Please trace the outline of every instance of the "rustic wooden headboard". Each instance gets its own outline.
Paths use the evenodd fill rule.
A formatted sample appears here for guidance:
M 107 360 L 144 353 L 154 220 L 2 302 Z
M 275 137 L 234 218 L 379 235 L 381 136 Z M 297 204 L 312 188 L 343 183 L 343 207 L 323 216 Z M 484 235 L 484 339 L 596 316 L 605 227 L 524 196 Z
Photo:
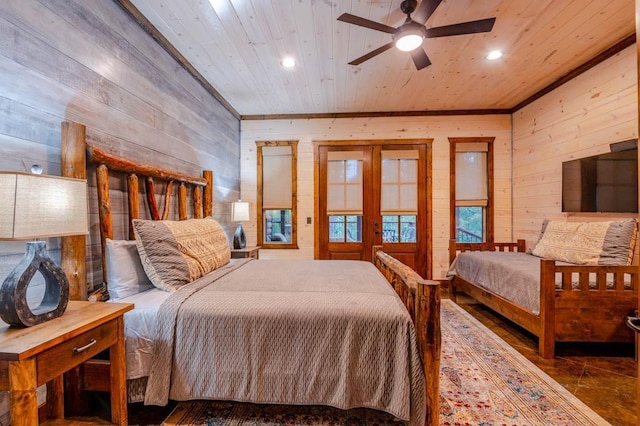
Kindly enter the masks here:
M 134 239 L 132 220 L 140 217 L 139 204 L 140 180 L 144 181 L 147 204 L 151 220 L 169 220 L 174 185 L 177 186 L 177 203 L 178 219 L 184 220 L 189 218 L 188 200 L 190 194 L 193 203 L 192 216 L 196 218 L 211 216 L 213 212 L 213 172 L 205 169 L 202 177 L 189 175 L 136 162 L 110 154 L 97 146 L 86 142 L 86 126 L 72 122 L 62 122 L 61 167 L 63 176 L 87 179 L 87 163 L 96 165 L 96 181 L 101 249 L 101 262 L 103 274 L 105 278 L 105 247 L 107 239 L 114 239 L 112 208 L 110 197 L 109 178 L 110 174 L 125 174 L 127 190 L 128 235 L 117 236 L 116 239 Z M 87 300 L 86 236 L 62 237 L 62 266 L 69 279 L 71 300 Z M 165 190 L 162 211 L 156 199 L 155 190 L 157 182 L 163 182 Z

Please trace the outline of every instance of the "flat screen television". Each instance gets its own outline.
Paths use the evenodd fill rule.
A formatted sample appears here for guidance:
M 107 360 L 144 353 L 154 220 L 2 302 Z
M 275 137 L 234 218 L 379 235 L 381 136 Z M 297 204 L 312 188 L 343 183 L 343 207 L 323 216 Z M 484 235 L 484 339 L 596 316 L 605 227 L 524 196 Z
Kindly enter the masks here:
M 638 213 L 638 157 L 637 148 L 614 152 L 563 162 L 562 167 L 562 212 L 601 212 Z

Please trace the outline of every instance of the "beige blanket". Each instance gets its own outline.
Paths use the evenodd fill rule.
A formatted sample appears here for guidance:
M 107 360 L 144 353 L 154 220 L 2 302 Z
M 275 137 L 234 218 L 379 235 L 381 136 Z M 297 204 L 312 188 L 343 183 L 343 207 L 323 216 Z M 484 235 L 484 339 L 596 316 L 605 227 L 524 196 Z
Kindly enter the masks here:
M 181 289 L 165 302 L 160 309 L 155 353 L 145 399 L 146 404 L 165 405 L 167 400 L 212 399 L 268 403 L 329 405 L 340 408 L 367 407 L 386 411 L 412 425 L 424 424 L 425 383 L 413 324 L 404 306 L 391 287 L 373 265 L 367 262 L 347 261 L 259 260 L 217 271 Z

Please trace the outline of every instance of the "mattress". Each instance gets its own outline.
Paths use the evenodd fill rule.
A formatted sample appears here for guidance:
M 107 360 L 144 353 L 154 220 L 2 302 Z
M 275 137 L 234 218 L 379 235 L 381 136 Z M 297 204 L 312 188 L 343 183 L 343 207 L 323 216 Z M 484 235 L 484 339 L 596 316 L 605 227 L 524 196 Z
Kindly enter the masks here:
M 540 315 L 540 257 L 520 252 L 467 251 L 458 254 L 447 272 L 447 277 L 450 278 L 456 275 L 468 281 L 503 297 L 530 311 L 535 315 Z M 578 274 L 573 273 L 572 278 L 572 287 L 575 289 L 579 288 Z M 562 274 L 556 274 L 556 289 L 562 289 Z M 595 274 L 590 274 L 590 288 L 596 288 Z M 625 288 L 631 288 L 630 276 L 625 274 Z M 612 289 L 614 285 L 609 273 L 607 279 L 607 288 Z M 556 265 L 572 265 L 565 262 L 556 261 Z
M 540 295 L 540 258 L 535 256 L 519 252 L 468 251 L 458 254 L 447 273 L 447 277 L 458 276 L 468 281 L 493 292 L 529 310 L 535 314 L 539 315 Z

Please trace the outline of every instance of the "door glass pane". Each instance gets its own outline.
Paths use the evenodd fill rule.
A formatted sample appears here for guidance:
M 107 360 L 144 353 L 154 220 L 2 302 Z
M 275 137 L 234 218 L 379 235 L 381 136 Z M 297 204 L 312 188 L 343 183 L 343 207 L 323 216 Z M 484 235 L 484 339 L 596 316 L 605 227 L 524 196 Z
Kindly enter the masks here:
M 386 215 L 399 214 L 403 213 L 411 215 L 417 213 L 418 162 L 418 152 L 413 150 L 407 150 L 405 151 L 383 151 L 382 155 L 381 176 L 381 214 Z
M 418 174 L 417 169 L 418 164 L 417 160 L 408 159 L 404 159 L 399 161 L 400 171 L 400 178 L 401 182 L 417 182 L 418 178 Z
M 339 157 L 355 156 L 356 159 L 343 158 L 339 159 L 328 160 L 327 181 L 327 212 L 329 215 L 350 214 L 362 214 L 363 184 L 363 164 L 362 160 L 357 158 L 362 156 L 361 152 L 354 151 L 341 153 Z
M 400 218 L 400 225 L 401 229 L 400 238 L 400 242 L 411 243 L 417 242 L 416 229 L 416 223 L 417 217 L 414 215 L 401 215 Z
M 277 244 L 278 243 L 291 243 L 292 227 L 292 209 L 282 209 L 280 210 L 263 210 L 264 224 L 264 228 L 265 242 Z
M 329 218 L 329 242 L 345 242 L 345 224 L 344 219 L 346 217 L 342 216 L 331 215 Z
M 399 230 L 398 215 L 384 215 L 383 218 L 383 242 L 387 243 L 391 243 L 398 242 L 399 236 Z
M 461 242 L 482 242 L 484 238 L 484 216 L 485 208 L 482 206 L 457 206 L 455 210 L 456 230 L 456 241 Z
M 362 216 L 356 215 L 351 215 L 345 217 L 346 223 L 346 242 L 362 242 Z

